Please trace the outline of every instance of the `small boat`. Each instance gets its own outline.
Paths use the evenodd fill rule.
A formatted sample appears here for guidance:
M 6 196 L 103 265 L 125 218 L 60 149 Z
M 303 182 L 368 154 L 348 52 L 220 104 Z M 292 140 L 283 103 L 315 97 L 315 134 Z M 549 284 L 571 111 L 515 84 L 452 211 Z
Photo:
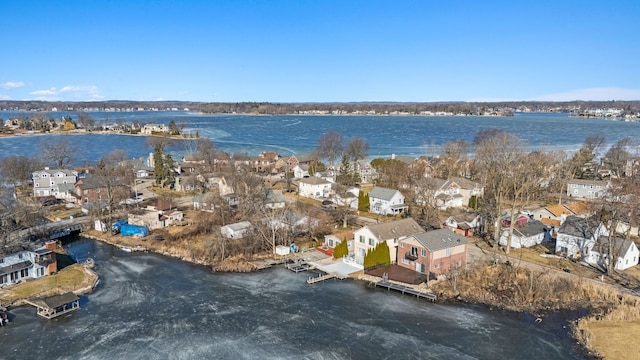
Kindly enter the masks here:
M 126 252 L 132 252 L 132 248 L 130 247 L 124 246 L 119 247 L 122 248 L 120 249 Z

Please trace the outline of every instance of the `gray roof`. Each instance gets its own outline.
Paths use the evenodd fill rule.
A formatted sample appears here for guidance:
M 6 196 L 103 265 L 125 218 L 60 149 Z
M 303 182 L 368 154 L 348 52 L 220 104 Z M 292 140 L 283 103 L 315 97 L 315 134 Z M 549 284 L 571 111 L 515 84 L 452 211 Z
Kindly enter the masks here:
M 389 201 L 391 200 L 398 190 L 380 187 L 374 187 L 369 193 L 369 197 L 373 199 L 374 198 Z
M 576 237 L 587 239 L 593 238 L 594 233 L 597 228 L 599 224 L 594 222 L 590 222 L 586 219 L 575 216 L 568 216 L 558 230 L 558 234 L 563 234 Z
M 274 190 L 268 189 L 266 195 L 265 203 L 269 204 L 269 203 L 273 204 L 274 203 L 281 203 L 285 202 L 285 199 L 283 194 L 281 190 Z
M 413 163 L 416 159 L 417 158 L 413 156 L 403 155 L 396 155 L 394 159 L 404 163 L 409 164 Z
M 370 225 L 366 226 L 379 240 L 392 239 L 424 232 L 424 230 L 413 218 L 408 218 L 404 219 L 389 222 Z
M 613 252 L 617 251 L 619 257 L 624 257 L 626 254 L 634 244 L 632 241 L 628 240 L 619 237 L 613 238 Z M 601 248 L 607 245 L 609 239 L 605 236 L 600 236 L 598 239 L 598 244 Z
M 413 235 L 413 236 L 420 244 L 430 251 L 433 252 L 465 244 L 469 244 L 467 238 L 461 235 L 455 233 L 449 229 L 440 229 Z
M 608 181 L 592 180 L 574 179 L 568 181 L 568 184 L 575 184 L 592 185 L 596 185 L 605 187 L 608 185 Z
M 0 275 L 7 274 L 11 273 L 12 272 L 30 267 L 32 265 L 32 261 L 26 260 L 21 262 L 20 262 L 9 265 L 8 266 L 0 267 Z
M 548 231 L 547 226 L 537 220 L 531 220 L 526 225 L 522 226 L 515 227 L 513 230 L 519 232 L 522 236 L 527 237 L 535 236 Z
M 316 153 L 304 153 L 300 154 L 297 154 L 291 155 L 296 158 L 298 162 L 309 162 L 313 161 L 318 157 L 314 154 Z
M 235 232 L 236 231 L 240 231 L 252 228 L 254 226 L 248 221 L 242 221 L 242 222 L 226 225 L 227 227 Z
M 44 308 L 53 309 L 58 307 L 72 302 L 78 300 L 78 297 L 72 292 L 68 292 L 63 294 L 53 296 L 33 301 L 37 305 Z
M 330 182 L 326 180 L 316 176 L 311 176 L 307 178 L 303 178 L 299 180 L 300 183 L 304 183 L 308 184 L 313 185 L 330 184 Z

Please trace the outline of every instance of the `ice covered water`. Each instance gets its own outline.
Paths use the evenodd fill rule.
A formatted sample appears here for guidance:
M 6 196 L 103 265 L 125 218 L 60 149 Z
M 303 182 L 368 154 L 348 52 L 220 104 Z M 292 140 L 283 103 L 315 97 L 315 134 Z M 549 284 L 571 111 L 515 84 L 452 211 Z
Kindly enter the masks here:
M 14 320 L 9 326 L 0 328 L 1 359 L 32 359 L 46 353 L 49 359 L 80 358 L 85 359 L 337 359 L 425 358 L 444 359 L 540 359 L 544 358 L 571 359 L 584 357 L 567 336 L 562 316 L 538 324 L 517 314 L 488 311 L 481 307 L 436 304 L 397 293 L 367 287 L 364 282 L 332 280 L 312 285 L 306 284 L 307 274 L 295 274 L 281 267 L 249 274 L 214 274 L 208 268 L 149 253 L 123 253 L 108 245 L 82 238 L 68 245 L 71 254 L 94 257 L 101 283 L 94 293 L 81 297 L 81 310 L 51 321 L 38 318 L 33 308 L 27 307 L 11 310 Z

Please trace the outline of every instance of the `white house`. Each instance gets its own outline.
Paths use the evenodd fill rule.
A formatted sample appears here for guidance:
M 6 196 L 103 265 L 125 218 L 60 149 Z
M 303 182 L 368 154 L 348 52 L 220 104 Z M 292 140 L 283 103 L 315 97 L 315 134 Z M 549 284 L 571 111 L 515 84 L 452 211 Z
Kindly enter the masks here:
M 521 226 L 514 226 L 511 242 L 511 248 L 531 247 L 542 243 L 543 241 L 550 240 L 550 229 L 540 221 L 532 220 Z M 503 246 L 507 245 L 509 233 L 509 229 L 505 228 L 501 233 L 499 244 Z
M 78 175 L 77 171 L 65 169 L 60 169 L 50 170 L 49 168 L 45 168 L 44 170 L 32 172 L 32 177 L 34 189 L 34 197 L 52 196 L 52 195 L 59 199 L 63 199 L 66 197 L 64 189 L 68 186 L 64 186 L 62 191 L 60 190 L 59 185 L 69 184 L 74 185 L 78 179 Z
M 141 132 L 143 134 L 147 134 L 147 135 L 159 133 L 169 133 L 169 128 L 167 125 L 161 124 L 147 124 L 142 127 Z
M 56 255 L 53 251 L 55 247 L 55 242 L 50 242 L 44 246 L 33 251 L 22 251 L 5 256 L 0 258 L 0 288 L 5 285 L 14 284 L 26 279 L 35 279 L 49 275 L 57 271 L 57 264 Z
M 640 254 L 637 245 L 632 241 L 616 237 L 613 241 L 613 253 L 617 254 L 614 268 L 620 271 L 625 270 L 638 264 Z M 595 246 L 591 253 L 590 259 L 592 263 L 600 265 L 608 261 L 606 254 L 608 245 L 608 238 L 601 237 Z
M 229 224 L 221 227 L 221 232 L 224 237 L 229 238 L 242 238 L 253 230 L 253 225 L 248 221 L 238 222 L 240 223 Z
M 404 204 L 404 197 L 400 191 L 381 187 L 374 187 L 369 193 L 369 211 L 373 213 L 384 215 L 395 215 L 405 213 L 408 207 L 408 206 Z
M 447 180 L 435 179 L 434 180 L 436 188 L 434 192 L 435 201 L 437 206 L 444 210 L 450 208 L 468 206 L 469 202 L 472 197 L 479 197 L 483 195 L 483 188 L 480 184 L 464 178 L 457 177 L 453 177 Z
M 390 254 L 390 261 L 395 263 L 398 241 L 412 235 L 424 232 L 424 230 L 413 218 L 404 218 L 406 219 L 397 220 L 389 222 L 367 225 L 359 229 L 354 232 L 354 254 L 356 263 L 362 266 L 364 263 L 364 258 L 368 250 L 375 248 L 380 242 L 386 242 L 389 248 Z
M 299 179 L 304 178 L 309 176 L 309 169 L 310 165 L 304 164 L 299 164 L 294 166 L 292 170 L 294 177 Z
M 601 223 L 595 223 L 584 218 L 580 218 L 575 216 L 569 216 L 562 224 L 558 230 L 556 240 L 556 246 L 555 250 L 556 254 L 570 258 L 577 259 L 583 259 L 588 262 L 592 262 L 590 258 L 596 240 L 601 236 L 609 236 L 608 232 L 605 226 Z
M 284 196 L 281 190 L 276 190 L 268 189 L 264 200 L 264 204 L 266 208 L 271 209 L 277 209 L 284 208 L 286 204 Z
M 330 181 L 314 176 L 307 178 L 303 178 L 299 180 L 299 188 L 298 192 L 300 196 L 317 199 L 322 198 L 328 197 L 331 193 L 331 183 Z

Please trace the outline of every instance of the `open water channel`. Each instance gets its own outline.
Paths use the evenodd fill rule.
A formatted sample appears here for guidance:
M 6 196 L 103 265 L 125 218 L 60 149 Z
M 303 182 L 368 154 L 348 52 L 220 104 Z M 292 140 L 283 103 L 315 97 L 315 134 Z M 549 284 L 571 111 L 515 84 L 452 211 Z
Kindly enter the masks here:
M 27 306 L 11 310 L 12 323 L 0 329 L 0 359 L 11 359 L 336 359 L 580 359 L 587 358 L 568 336 L 568 314 L 556 313 L 535 324 L 533 316 L 485 309 L 479 306 L 434 303 L 393 292 L 368 287 L 365 282 L 331 280 L 311 285 L 305 284 L 309 274 L 291 272 L 281 267 L 248 274 L 212 273 L 210 269 L 152 253 L 126 253 L 115 247 L 89 239 L 79 238 L 65 245 L 71 255 L 80 259 L 94 257 L 101 282 L 93 293 L 81 297 L 81 310 L 53 320 L 37 318 L 34 308 Z

